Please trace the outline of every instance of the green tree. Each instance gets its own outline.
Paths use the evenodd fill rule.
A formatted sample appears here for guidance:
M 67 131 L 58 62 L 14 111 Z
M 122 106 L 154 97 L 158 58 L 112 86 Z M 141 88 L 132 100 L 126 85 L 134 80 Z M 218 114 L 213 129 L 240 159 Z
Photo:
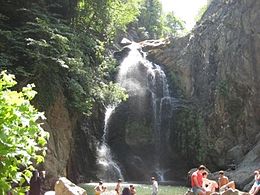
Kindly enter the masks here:
M 78 9 L 77 16 L 75 20 L 75 24 L 81 28 L 86 29 L 93 35 L 99 38 L 99 40 L 104 41 L 112 40 L 115 36 L 118 31 L 122 30 L 126 30 L 127 24 L 136 20 L 140 13 L 140 7 L 142 0 L 87 0 L 89 1 L 83 0 L 79 0 L 77 9 Z
M 136 23 L 138 30 L 142 35 L 148 39 L 156 39 L 169 36 L 173 36 L 173 37 L 177 36 L 183 32 L 184 28 L 184 22 L 175 16 L 173 12 L 165 13 L 163 13 L 162 9 L 162 5 L 160 1 L 158 0 L 145 0 L 142 6 L 141 13 L 138 18 L 138 20 Z
M 64 1 L 60 0 L 56 1 L 52 0 L 39 0 L 34 3 L 31 1 L 20 0 L 16 2 L 7 2 L 0 6 L 0 64 L 7 64 L 4 68 L 15 74 L 19 82 L 20 87 L 32 82 L 36 84 L 38 93 L 37 97 L 38 107 L 41 110 L 46 110 L 55 97 L 56 92 L 61 88 L 67 98 L 71 108 L 89 115 L 92 113 L 93 104 L 106 104 L 105 101 L 119 100 L 120 98 L 125 99 L 122 95 L 123 90 L 118 86 L 110 82 L 113 78 L 109 74 L 115 74 L 115 68 L 116 64 L 107 61 L 107 47 L 111 42 L 117 31 L 126 29 L 126 25 L 135 19 L 139 13 L 140 4 L 138 3 L 144 0 L 68 0 Z M 106 92 L 113 89 L 110 93 Z
M 6 194 L 6 191 L 11 189 L 11 185 L 14 184 L 18 187 L 13 189 L 14 193 L 21 193 L 25 191 L 27 187 L 23 187 L 22 184 L 27 183 L 32 175 L 32 171 L 35 165 L 44 161 L 44 157 L 46 149 L 45 145 L 46 145 L 48 137 L 48 133 L 41 128 L 39 121 L 45 119 L 43 113 L 38 112 L 30 103 L 32 99 L 37 93 L 32 89 L 33 85 L 28 85 L 19 92 L 10 89 L 17 83 L 14 79 L 14 75 L 7 74 L 3 70 L 0 75 L 0 179 L 0 194 Z
M 144 32 L 145 30 L 148 34 L 149 38 L 153 39 L 162 37 L 161 36 L 162 30 L 161 16 L 162 12 L 162 6 L 159 0 L 145 0 L 141 10 L 141 13 L 138 19 L 138 26 L 140 27 L 144 27 Z
M 169 36 L 171 37 L 175 37 L 179 35 L 179 34 L 183 32 L 184 28 L 184 21 L 181 20 L 174 15 L 174 12 L 170 12 L 166 14 L 163 14 L 162 17 L 162 35 L 165 37 Z

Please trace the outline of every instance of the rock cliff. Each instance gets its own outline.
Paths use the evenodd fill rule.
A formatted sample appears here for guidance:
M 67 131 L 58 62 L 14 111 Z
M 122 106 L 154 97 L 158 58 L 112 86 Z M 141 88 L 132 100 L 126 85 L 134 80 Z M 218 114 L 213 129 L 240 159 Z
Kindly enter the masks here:
M 204 161 L 208 166 L 214 170 L 221 168 L 227 170 L 231 164 L 234 170 L 230 172 L 230 176 L 237 182 L 239 186 L 243 186 L 249 181 L 248 178 L 252 178 L 252 173 L 254 169 L 259 168 L 260 160 L 260 84 L 260 57 L 259 53 L 260 43 L 260 1 L 256 0 L 214 0 L 211 4 L 199 23 L 198 22 L 190 34 L 182 38 L 175 39 L 171 39 L 170 43 L 160 48 L 147 48 L 149 59 L 166 67 L 168 74 L 172 80 L 172 88 L 177 89 L 179 97 L 191 101 L 195 109 L 195 113 L 200 115 L 202 121 L 202 125 L 199 142 L 207 143 L 200 148 L 204 150 Z M 187 119 L 182 118 L 183 122 Z
M 96 154 L 97 140 L 103 135 L 98 131 L 102 130 L 103 115 L 99 110 L 97 105 L 92 116 L 93 117 L 87 117 L 72 110 L 68 105 L 68 101 L 66 97 L 66 93 L 60 88 L 54 95 L 54 100 L 46 110 L 45 114 L 47 119 L 44 123 L 44 129 L 50 132 L 50 136 L 47 153 L 42 169 L 46 170 L 46 177 L 44 187 L 45 190 L 53 190 L 56 182 L 60 176 L 66 177 L 75 182 L 75 183 L 86 182 L 91 179 L 95 179 L 96 173 Z

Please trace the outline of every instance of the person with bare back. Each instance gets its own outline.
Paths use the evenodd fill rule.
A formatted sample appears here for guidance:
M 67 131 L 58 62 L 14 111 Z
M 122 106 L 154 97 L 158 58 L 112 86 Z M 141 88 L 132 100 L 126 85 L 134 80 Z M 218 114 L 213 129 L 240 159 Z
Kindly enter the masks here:
M 225 191 L 229 189 L 235 190 L 235 182 L 233 181 L 229 181 L 228 177 L 224 175 L 224 171 L 220 170 L 222 171 L 219 171 L 219 176 L 218 180 L 219 190 L 221 192 Z
M 117 195 L 120 195 L 121 191 L 121 184 L 122 180 L 120 179 L 119 178 L 116 186 L 115 189 Z

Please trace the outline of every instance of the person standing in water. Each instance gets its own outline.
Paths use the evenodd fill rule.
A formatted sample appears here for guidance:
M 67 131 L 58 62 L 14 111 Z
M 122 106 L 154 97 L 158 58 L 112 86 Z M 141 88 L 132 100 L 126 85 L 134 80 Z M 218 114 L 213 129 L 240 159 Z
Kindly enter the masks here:
M 122 180 L 120 179 L 118 179 L 117 186 L 116 184 L 115 190 L 117 194 L 118 195 L 120 195 L 121 191 L 121 184 Z
M 158 193 L 158 183 L 155 179 L 155 177 L 151 177 L 152 185 L 152 195 L 157 195 Z

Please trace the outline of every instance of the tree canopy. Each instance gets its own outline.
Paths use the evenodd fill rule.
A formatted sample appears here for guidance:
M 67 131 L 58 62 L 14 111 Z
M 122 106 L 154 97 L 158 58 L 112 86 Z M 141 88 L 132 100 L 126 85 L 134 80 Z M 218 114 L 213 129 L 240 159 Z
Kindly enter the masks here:
M 175 37 L 179 35 L 184 29 L 184 22 L 178 18 L 177 18 L 173 12 L 165 13 L 163 12 L 162 7 L 160 0 L 144 0 L 141 9 L 140 15 L 138 16 L 138 20 L 134 22 L 139 30 L 143 34 L 146 39 L 156 39 L 168 37 Z

